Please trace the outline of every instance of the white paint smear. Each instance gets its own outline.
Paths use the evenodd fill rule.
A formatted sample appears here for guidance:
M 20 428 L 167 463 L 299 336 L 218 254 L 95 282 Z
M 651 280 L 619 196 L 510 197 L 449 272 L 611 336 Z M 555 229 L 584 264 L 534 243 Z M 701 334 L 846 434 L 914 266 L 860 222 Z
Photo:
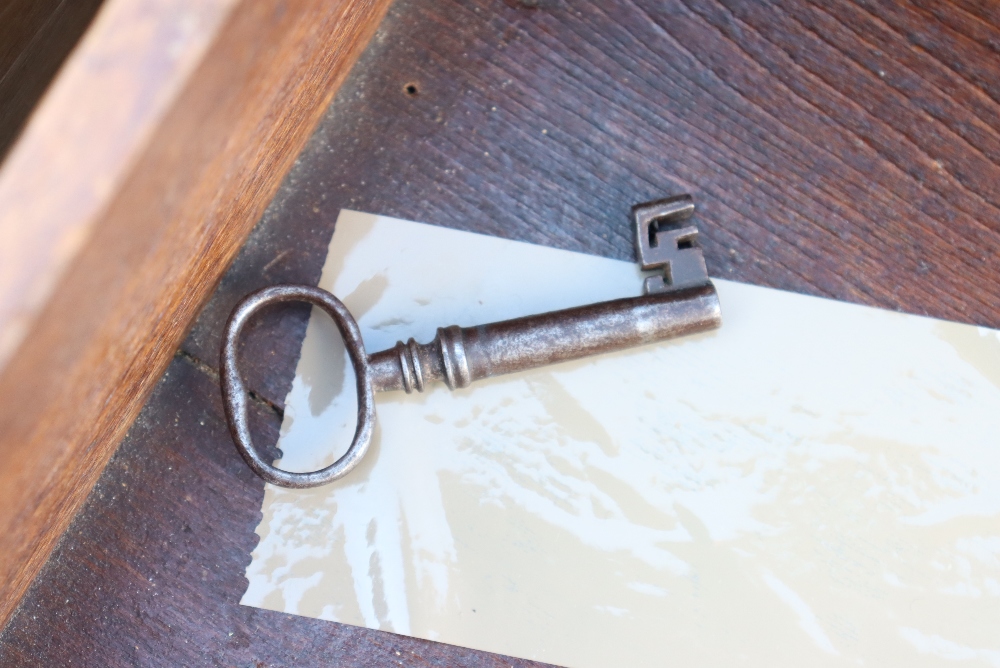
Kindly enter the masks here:
M 718 280 L 724 324 L 718 332 L 481 382 L 455 393 L 441 386 L 422 395 L 378 394 L 376 443 L 359 469 L 332 485 L 302 492 L 268 487 L 243 604 L 363 626 L 579 668 L 606 666 L 998 665 L 1000 654 L 1000 337 L 993 331 Z M 633 264 L 347 211 L 339 219 L 320 285 L 342 298 L 358 320 L 369 351 L 380 350 L 412 336 L 428 342 L 438 326 L 475 324 L 640 293 L 642 280 Z M 341 454 L 353 434 L 356 403 L 350 371 L 333 324 L 313 312 L 280 436 L 281 466 L 294 472 L 321 468 Z

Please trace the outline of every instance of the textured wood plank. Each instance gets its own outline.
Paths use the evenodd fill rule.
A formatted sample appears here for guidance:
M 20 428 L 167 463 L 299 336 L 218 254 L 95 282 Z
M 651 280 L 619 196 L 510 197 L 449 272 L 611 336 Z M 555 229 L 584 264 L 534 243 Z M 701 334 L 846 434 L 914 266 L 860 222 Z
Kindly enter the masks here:
M 661 2 L 516 0 L 500 3 L 398 0 L 182 348 L 209 375 L 215 368 L 222 322 L 237 298 L 256 287 L 282 281 L 316 282 L 337 213 L 343 206 L 625 259 L 633 254 L 626 213 L 635 201 L 682 191 L 694 193 L 713 275 L 913 312 L 1000 327 L 998 187 L 992 179 L 1000 163 L 1000 55 L 1000 11 L 986 3 L 843 3 L 833 6 L 786 0 L 769 3 L 699 0 Z M 277 666 L 506 665 L 501 658 L 380 633 L 237 607 L 246 585 L 241 572 L 256 541 L 260 483 L 246 475 L 225 432 L 216 425 L 201 446 L 232 462 L 232 474 L 170 488 L 170 496 L 192 494 L 198 506 L 189 517 L 213 526 L 211 540 L 154 550 L 143 541 L 172 525 L 172 506 L 156 496 L 136 493 L 132 512 L 92 499 L 0 641 L 0 663 L 58 665 L 73 659 L 113 666 L 130 665 L 121 652 L 99 647 L 74 654 L 100 626 L 92 619 L 135 608 L 133 595 L 118 591 L 94 596 L 65 616 L 63 600 L 74 582 L 123 582 L 109 559 L 142 559 L 133 583 L 167 572 L 180 557 L 219 564 L 219 584 L 199 589 L 184 572 L 173 576 L 174 599 L 147 598 L 142 615 L 128 616 L 114 632 L 156 648 L 161 666 L 188 641 L 201 644 L 208 664 Z M 261 397 L 279 410 L 289 385 L 307 312 L 292 308 L 262 317 L 244 348 L 247 379 Z M 217 389 L 205 379 L 203 397 L 179 404 L 193 390 L 179 387 L 173 371 L 143 415 L 174 407 L 181 422 L 218 409 Z M 175 436 L 172 416 L 159 425 L 134 429 L 117 457 L 163 462 Z M 216 508 L 202 487 L 211 484 L 237 498 L 245 485 L 259 496 Z M 146 490 L 148 480 L 118 468 L 104 480 Z M 230 630 L 250 636 L 239 649 L 224 644 Z M 274 424 L 257 426 L 260 442 L 275 443 Z M 53 627 L 69 639 L 57 648 L 46 646 Z M 178 619 L 166 634 L 152 620 Z
M 92 486 L 197 313 L 271 197 L 383 13 L 388 0 L 222 0 L 204 1 L 109 0 L 0 170 L 0 357 L 10 354 L 0 380 L 0 564 L 0 620 L 2 624 Z

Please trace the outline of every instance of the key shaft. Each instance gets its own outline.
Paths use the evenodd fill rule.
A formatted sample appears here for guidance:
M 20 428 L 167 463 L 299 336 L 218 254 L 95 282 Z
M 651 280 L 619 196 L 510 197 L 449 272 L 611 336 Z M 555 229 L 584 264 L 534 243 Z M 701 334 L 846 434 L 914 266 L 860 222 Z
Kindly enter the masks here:
M 620 299 L 466 328 L 455 326 L 440 328 L 432 342 L 420 344 L 413 339 L 369 356 L 375 391 L 424 391 L 432 382 L 443 382 L 452 390 L 466 387 L 474 381 L 613 351 L 621 350 L 717 328 L 721 325 L 721 309 L 714 285 L 708 284 L 691 288 Z

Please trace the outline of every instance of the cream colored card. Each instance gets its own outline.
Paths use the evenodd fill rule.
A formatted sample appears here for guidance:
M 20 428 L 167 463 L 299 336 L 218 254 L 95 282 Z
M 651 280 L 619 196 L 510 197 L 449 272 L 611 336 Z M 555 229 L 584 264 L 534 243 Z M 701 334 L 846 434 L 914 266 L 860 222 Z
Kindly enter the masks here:
M 1000 666 L 1000 339 L 997 332 L 718 280 L 724 323 L 718 332 L 491 380 L 454 393 L 442 385 L 422 395 L 377 395 L 378 431 L 367 460 L 343 480 L 311 491 L 268 488 L 243 604 L 374 628 L 578 668 L 614 666 L 910 666 L 941 665 Z M 430 341 L 439 325 L 469 325 L 639 293 L 642 281 L 632 264 L 345 210 L 338 222 L 320 285 L 341 297 L 357 318 L 370 352 L 410 337 Z M 353 433 L 356 398 L 334 325 L 314 312 L 285 412 L 281 467 L 298 472 L 324 467 L 344 450 Z

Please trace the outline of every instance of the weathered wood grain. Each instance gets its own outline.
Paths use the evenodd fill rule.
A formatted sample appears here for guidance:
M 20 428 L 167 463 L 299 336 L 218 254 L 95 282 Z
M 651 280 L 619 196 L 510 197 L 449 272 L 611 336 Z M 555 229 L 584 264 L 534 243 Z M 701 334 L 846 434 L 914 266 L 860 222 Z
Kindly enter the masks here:
M 113 666 L 153 663 L 278 666 L 525 665 L 496 657 L 354 628 L 238 607 L 259 514 L 260 485 L 244 469 L 220 422 L 214 374 L 223 319 L 240 295 L 270 282 L 316 282 L 337 213 L 344 206 L 625 259 L 632 256 L 627 214 L 631 203 L 684 190 L 695 194 L 710 269 L 713 275 L 917 313 L 1000 327 L 1000 186 L 994 177 L 1000 167 L 1000 11 L 986 2 L 900 3 L 695 0 L 659 2 L 525 0 L 453 2 L 398 0 L 182 347 L 185 363 L 201 364 L 197 391 L 172 370 L 114 460 L 100 489 L 130 489 L 112 504 L 93 496 L 0 640 L 0 663 L 57 665 L 74 660 Z M 290 383 L 307 313 L 299 308 L 263 317 L 245 348 L 246 376 L 259 395 L 279 411 Z M 163 489 L 135 467 L 200 466 L 185 444 L 193 436 L 227 473 L 190 480 L 185 472 Z M 172 541 L 182 522 L 211 526 L 197 541 Z M 219 564 L 210 586 L 177 563 Z M 276 442 L 274 411 L 257 426 L 261 443 Z M 73 583 L 109 588 L 78 602 Z M 180 521 L 172 498 L 193 498 Z M 191 659 L 187 643 L 199 645 L 202 659 Z M 213 503 L 216 493 L 234 498 L 231 503 Z M 214 413 L 202 435 L 199 418 Z M 64 638 L 52 645 L 53 628 Z
M 109 0 L 53 85 L 0 170 L 0 366 L 0 480 L 0 625 L 4 622 L 92 486 L 196 315 L 278 186 L 387 6 L 387 0 L 226 0 L 170 2 L 155 0 Z

